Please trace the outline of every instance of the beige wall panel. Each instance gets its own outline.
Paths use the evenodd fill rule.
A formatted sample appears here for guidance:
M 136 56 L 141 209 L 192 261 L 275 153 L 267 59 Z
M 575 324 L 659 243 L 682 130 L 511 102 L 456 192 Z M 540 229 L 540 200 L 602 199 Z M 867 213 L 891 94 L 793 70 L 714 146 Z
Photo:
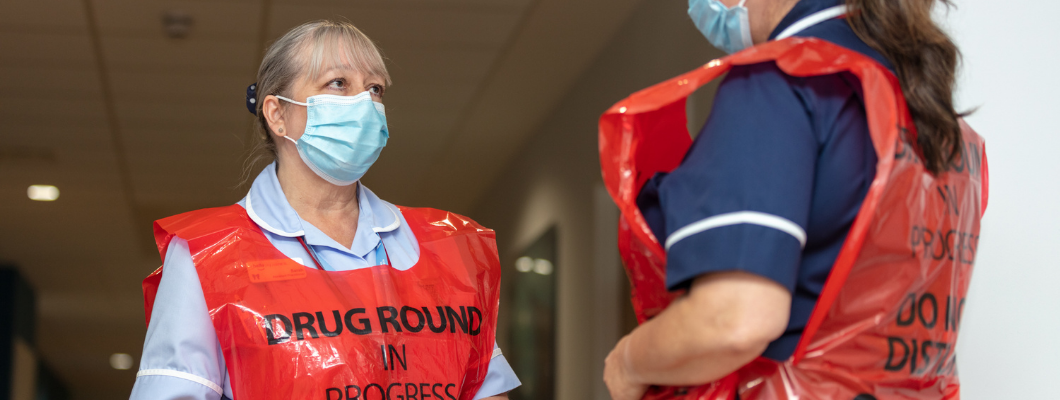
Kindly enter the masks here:
M 62 115 L 61 111 L 53 114 L 41 111 L 32 111 L 24 114 L 0 114 L 4 120 L 7 132 L 11 132 L 11 139 L 4 145 L 9 145 L 37 143 L 52 146 L 89 141 L 98 141 L 107 138 L 106 133 L 100 137 L 88 136 L 107 128 L 106 119 L 102 114 L 76 115 Z M 40 135 L 35 137 L 28 137 L 22 135 Z
M 412 151 L 418 154 L 435 152 L 440 144 L 444 143 L 446 137 L 444 133 L 449 131 L 458 119 L 459 114 L 456 105 L 444 102 L 440 102 L 434 106 L 426 105 L 415 107 L 402 107 L 398 104 L 391 108 L 391 103 L 387 102 L 386 110 L 390 141 L 388 141 L 387 151 L 397 146 L 406 149 L 401 151 Z M 451 103 L 459 102 L 455 99 Z
M 108 70 L 116 72 L 127 71 L 176 72 L 193 73 L 238 73 L 255 71 L 259 60 L 255 55 L 257 47 L 254 40 L 211 40 L 191 38 L 179 41 L 174 41 L 159 37 L 103 36 L 102 41 L 104 56 Z
M 38 119 L 69 118 L 80 120 L 94 118 L 102 115 L 104 111 L 102 101 L 97 98 L 73 98 L 57 95 L 51 98 L 30 98 L 0 97 L 0 117 L 9 117 L 16 120 L 24 118 L 29 119 Z
M 73 68 L 62 65 L 43 66 L 0 67 L 0 97 L 19 99 L 31 98 L 58 99 L 100 99 L 100 86 L 98 80 L 98 74 L 94 68 Z
M 221 39 L 226 40 L 257 40 L 262 1 L 255 0 L 237 1 L 156 1 L 134 0 L 93 0 L 100 32 L 105 36 L 124 36 L 158 38 L 166 38 L 163 28 L 163 12 L 184 12 L 194 19 L 187 39 L 169 39 L 177 42 L 185 40 Z
M 457 7 L 447 4 L 442 7 L 426 7 L 394 2 L 379 3 L 374 7 L 362 3 L 338 2 L 324 4 L 299 2 L 275 4 L 273 8 L 270 32 L 273 38 L 280 36 L 287 30 L 302 23 L 319 19 L 337 19 L 350 21 L 372 39 L 384 46 L 414 45 L 451 46 L 465 45 L 470 46 L 501 45 L 517 25 L 523 7 Z
M 387 63 L 388 69 L 395 81 L 395 85 L 406 85 L 413 87 L 419 83 L 438 83 L 478 85 L 485 78 L 498 53 L 497 51 L 469 48 L 450 49 L 433 47 L 429 48 L 395 46 L 391 47 L 382 47 Z
M 192 124 L 203 124 L 207 126 L 213 126 L 217 124 L 244 124 L 249 116 L 243 101 L 246 96 L 242 93 L 235 93 L 231 102 L 217 101 L 187 101 L 159 96 L 151 101 L 116 101 L 116 107 L 123 129 L 132 129 L 158 127 L 164 129 L 186 121 Z
M 387 146 L 382 155 L 365 179 L 381 196 L 385 193 L 400 196 L 391 201 L 407 201 L 417 191 L 407 183 L 416 180 L 424 170 L 430 167 L 430 161 L 445 144 L 450 131 L 459 119 L 461 111 L 472 96 L 475 84 L 440 79 L 428 84 L 416 78 L 415 82 L 399 81 L 387 93 L 385 98 L 390 136 Z M 390 190 L 400 188 L 399 194 Z
M 92 157 L 96 157 L 93 151 L 102 148 L 112 151 L 108 143 L 102 141 L 109 137 L 106 128 L 105 118 L 101 115 L 69 116 L 60 112 L 50 115 L 45 112 L 34 112 L 29 115 L 7 114 L 0 112 L 0 116 L 4 121 L 4 143 L 0 143 L 0 149 L 9 149 L 13 147 L 29 146 L 50 151 L 55 157 L 55 162 L 64 162 L 77 154 L 61 155 L 57 153 L 63 149 L 80 150 L 88 151 Z
M 4 179 L 0 183 L 0 187 L 15 190 L 11 195 L 18 199 L 19 203 L 7 205 L 16 209 L 20 206 L 39 203 L 22 203 L 29 200 L 26 194 L 26 187 L 30 184 L 52 184 L 60 187 L 60 200 L 67 200 L 67 190 L 81 190 L 111 192 L 115 189 L 109 186 L 118 184 L 117 176 L 113 176 L 115 171 L 112 149 L 91 142 L 77 148 L 77 141 L 65 139 L 54 139 L 55 145 L 48 147 L 23 147 L 29 149 L 43 149 L 53 158 L 36 161 L 13 161 L 0 164 L 4 172 Z M 27 130 L 31 134 L 37 134 L 37 131 Z M 8 211 L 0 209 L 0 214 Z M 57 201 L 48 204 L 61 204 Z
M 234 115 L 249 116 L 244 102 L 246 89 L 253 81 L 253 70 L 236 73 L 207 73 L 190 70 L 186 71 L 163 71 L 146 70 L 144 71 L 114 71 L 110 72 L 111 88 L 117 102 L 122 102 L 208 104 L 220 106 L 219 110 L 229 111 Z M 242 111 L 241 115 L 235 111 Z
M 72 33 L 42 33 L 4 32 L 0 37 L 0 51 L 4 56 L 0 58 L 0 67 L 55 67 L 85 69 L 94 67 L 94 61 L 89 39 L 87 35 Z
M 437 70 L 428 72 L 426 67 L 415 65 L 412 60 L 404 59 L 399 64 L 389 59 L 388 66 L 395 81 L 387 90 L 383 100 L 386 105 L 388 116 L 391 112 L 406 113 L 425 111 L 451 113 L 453 119 L 457 118 L 462 105 L 466 104 L 473 96 L 476 86 L 473 79 L 458 79 L 454 76 L 444 76 L 442 72 Z M 489 64 L 489 57 L 477 57 L 484 64 Z M 424 79 L 421 75 L 434 75 L 435 79 Z M 436 126 L 447 121 L 432 121 L 431 125 Z M 467 68 L 477 67 L 477 65 L 468 65 Z M 415 113 L 408 116 L 415 117 Z
M 154 160 L 146 159 L 132 163 L 137 170 L 133 182 L 143 189 L 137 189 L 137 207 L 151 207 L 160 206 L 168 212 L 153 213 L 151 218 L 137 221 L 137 241 L 152 240 L 149 225 L 155 219 L 200 208 L 223 206 L 233 204 L 245 195 L 245 188 L 239 186 L 242 176 L 243 152 L 233 152 L 220 155 L 214 152 L 207 152 L 200 156 L 192 150 L 184 155 L 159 154 Z M 259 171 L 252 171 L 248 177 L 252 181 Z
M 32 1 L 8 1 L 0 2 L 0 26 L 7 30 L 30 30 L 34 31 L 47 30 L 61 31 L 68 33 L 82 33 L 86 28 L 86 22 L 82 2 L 78 0 L 34 0 Z

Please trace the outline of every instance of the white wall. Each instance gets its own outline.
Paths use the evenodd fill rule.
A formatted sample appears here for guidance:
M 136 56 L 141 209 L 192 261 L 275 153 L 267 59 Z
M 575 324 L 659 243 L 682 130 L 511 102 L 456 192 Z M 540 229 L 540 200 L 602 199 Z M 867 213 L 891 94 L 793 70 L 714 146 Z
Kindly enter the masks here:
M 964 64 L 959 82 L 958 107 L 980 109 L 966 120 L 986 139 L 991 181 L 990 204 L 982 226 L 980 248 L 958 345 L 958 363 L 965 400 L 1017 398 L 1058 398 L 1051 383 L 1060 377 L 1060 258 L 1054 253 L 1060 246 L 1060 163 L 1056 162 L 1060 145 L 1060 132 L 1056 119 L 1060 106 L 1060 43 L 1060 25 L 1055 21 L 1060 12 L 1060 2 L 1041 0 L 1006 2 L 985 0 L 957 0 L 958 8 L 941 16 L 964 54 Z

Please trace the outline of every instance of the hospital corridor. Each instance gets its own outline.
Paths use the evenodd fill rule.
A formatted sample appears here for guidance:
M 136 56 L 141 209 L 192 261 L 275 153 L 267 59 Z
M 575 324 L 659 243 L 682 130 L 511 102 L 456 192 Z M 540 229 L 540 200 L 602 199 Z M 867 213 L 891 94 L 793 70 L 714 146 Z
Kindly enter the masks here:
M 922 17 L 960 53 L 941 61 L 937 52 L 897 55 L 903 41 L 865 40 L 871 29 L 844 21 L 887 11 L 874 0 L 0 0 L 0 400 L 230 399 L 417 400 L 733 399 L 835 398 L 844 400 L 1054 398 L 1047 382 L 1059 374 L 1060 270 L 1051 251 L 1059 242 L 1055 111 L 1060 88 L 1057 4 L 1044 0 L 1009 5 L 979 0 L 930 1 Z M 822 376 L 849 379 L 830 395 L 813 386 Z M 952 93 L 940 109 L 924 105 L 929 91 Z M 742 327 L 707 341 L 715 323 Z M 943 108 L 954 112 L 943 123 L 924 117 Z M 926 141 L 940 125 L 950 136 Z

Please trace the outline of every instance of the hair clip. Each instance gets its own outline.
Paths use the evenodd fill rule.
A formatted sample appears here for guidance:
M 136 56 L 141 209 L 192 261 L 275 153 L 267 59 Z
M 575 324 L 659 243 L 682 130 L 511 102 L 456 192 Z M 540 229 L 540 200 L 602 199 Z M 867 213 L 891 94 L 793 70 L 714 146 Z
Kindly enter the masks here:
M 257 115 L 257 111 L 256 86 L 256 82 L 248 86 L 246 94 L 246 107 L 252 114 Z

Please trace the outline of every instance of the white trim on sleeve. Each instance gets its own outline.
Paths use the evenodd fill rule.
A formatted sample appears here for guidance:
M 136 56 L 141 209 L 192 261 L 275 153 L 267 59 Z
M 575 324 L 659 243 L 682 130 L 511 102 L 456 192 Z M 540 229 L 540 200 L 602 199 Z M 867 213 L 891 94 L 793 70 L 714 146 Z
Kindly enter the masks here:
M 500 348 L 499 347 L 495 347 L 492 354 L 491 359 L 491 360 L 498 357 L 502 355 L 502 352 Z
M 692 235 L 716 228 L 740 224 L 752 224 L 775 229 L 789 234 L 799 241 L 800 247 L 804 247 L 806 242 L 806 234 L 804 229 L 795 223 L 785 218 L 770 214 L 752 211 L 738 211 L 709 217 L 687 225 L 673 232 L 666 240 L 665 248 L 668 252 L 672 245 Z
M 819 11 L 804 18 L 792 24 L 777 36 L 775 40 L 781 40 L 794 35 L 810 27 L 830 19 L 840 17 L 847 14 L 848 8 L 845 4 L 835 6 Z
M 147 376 L 167 376 L 179 378 L 187 380 L 201 384 L 211 389 L 220 395 L 223 395 L 223 389 L 217 384 L 204 378 L 191 374 L 175 370 L 161 369 L 147 369 L 138 371 L 136 377 Z

